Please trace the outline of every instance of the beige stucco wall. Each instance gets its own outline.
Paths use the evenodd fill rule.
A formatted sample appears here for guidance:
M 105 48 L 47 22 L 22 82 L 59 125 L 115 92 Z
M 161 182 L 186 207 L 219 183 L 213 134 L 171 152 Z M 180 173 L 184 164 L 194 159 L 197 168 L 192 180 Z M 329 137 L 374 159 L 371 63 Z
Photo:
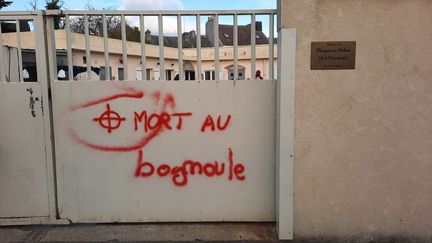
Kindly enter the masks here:
M 282 0 L 282 27 L 297 28 L 295 119 L 294 209 L 294 237 L 332 236 L 347 237 L 399 234 L 418 237 L 432 237 L 432 111 L 432 0 Z M 310 55 L 311 41 L 357 41 L 356 70 L 310 71 Z

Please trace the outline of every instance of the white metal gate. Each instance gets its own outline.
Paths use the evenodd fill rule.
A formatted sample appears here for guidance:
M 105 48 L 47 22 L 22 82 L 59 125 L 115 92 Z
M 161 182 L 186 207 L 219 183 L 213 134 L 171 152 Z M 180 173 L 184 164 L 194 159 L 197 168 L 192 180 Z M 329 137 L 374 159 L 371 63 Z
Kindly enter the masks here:
M 45 49 L 43 35 L 34 35 L 34 33 L 43 33 L 43 19 L 40 12 L 26 13 L 1 14 L 0 19 L 3 28 L 7 33 L 0 33 L 0 196 L 1 200 L 0 207 L 0 224 L 5 223 L 47 222 L 49 218 L 55 217 L 55 197 L 53 180 L 52 153 L 50 133 L 50 112 L 48 99 L 47 72 Z M 31 58 L 31 63 L 23 62 L 23 55 Z
M 203 82 L 204 52 L 197 37 L 196 58 L 188 56 L 182 46 L 182 31 L 178 31 L 177 49 L 164 47 L 163 20 L 172 16 L 181 28 L 182 15 L 195 16 L 197 31 L 196 36 L 201 36 L 200 25 L 201 15 L 209 15 L 207 25 L 211 24 L 214 43 L 219 43 L 218 24 L 218 15 L 229 15 L 234 17 L 234 29 L 237 30 L 239 15 L 252 16 L 252 27 L 255 31 L 255 14 L 265 14 L 274 19 L 275 10 L 256 11 L 168 12 L 157 13 L 159 46 L 154 46 L 143 41 L 147 38 L 141 35 L 140 44 L 127 41 L 125 24 L 127 18 L 137 17 L 143 31 L 146 16 L 154 16 L 155 12 L 85 11 L 63 11 L 60 15 L 54 12 L 50 20 L 58 16 L 65 16 L 65 39 L 54 37 L 62 35 L 60 30 L 49 29 L 50 57 L 58 56 L 54 47 L 65 46 L 68 57 L 68 66 L 60 69 L 67 69 L 69 81 L 61 81 L 56 77 L 60 68 L 57 64 L 51 67 L 52 71 L 53 117 L 54 123 L 59 207 L 60 217 L 76 222 L 141 222 L 164 221 L 275 221 L 275 118 L 276 82 L 271 76 L 266 80 L 239 80 L 239 57 L 238 33 L 234 30 L 234 44 L 231 48 L 234 58 L 229 60 L 236 80 L 222 80 L 218 77 L 219 69 L 215 72 L 216 80 Z M 151 65 L 153 48 L 158 52 L 157 61 L 161 80 L 148 81 L 140 74 L 140 80 L 133 80 L 136 69 L 147 70 Z M 121 67 L 122 73 L 112 74 L 119 79 L 110 82 L 94 80 L 95 64 L 102 62 L 105 67 L 111 67 L 113 71 Z M 182 65 L 178 66 L 178 81 L 168 80 L 172 70 L 184 60 L 191 61 L 196 68 L 196 80 L 186 82 Z M 110 39 L 107 35 L 107 18 L 116 15 L 121 22 L 121 40 Z M 80 64 L 79 54 L 86 58 L 86 70 L 84 80 L 74 81 L 73 65 Z M 219 45 L 213 45 L 216 61 L 212 58 L 211 62 L 216 67 L 227 62 Z M 83 34 L 69 32 L 81 17 L 84 25 Z M 241 48 L 251 51 L 251 67 L 255 69 L 256 63 L 255 45 Z M 103 32 L 101 36 L 97 34 L 93 21 L 102 18 Z M 121 53 L 116 54 L 114 48 L 115 43 L 121 44 Z M 76 50 L 81 38 L 86 50 Z M 249 37 L 253 43 L 257 35 L 252 31 Z M 266 47 L 273 57 L 273 43 Z M 114 55 L 122 59 L 120 64 L 112 60 Z M 273 62 L 269 62 L 269 70 L 273 70 Z M 249 74 L 254 78 L 255 70 L 250 70 Z M 142 65 L 133 67 L 138 59 Z M 141 57 L 135 60 L 134 52 Z
M 284 238 L 292 238 L 292 165 L 293 83 L 293 74 L 278 68 L 289 79 L 286 86 L 281 86 L 281 77 L 277 81 L 274 74 L 274 18 L 277 10 L 234 10 L 230 11 L 82 11 L 6 12 L 0 16 L 0 21 L 6 23 L 15 22 L 16 32 L 0 34 L 0 55 L 11 57 L 16 53 L 17 67 L 11 58 L 2 60 L 0 72 L 0 114 L 6 114 L 0 118 L 0 224 L 48 222 L 65 219 L 75 222 L 140 222 L 173 221 L 278 221 L 285 234 Z M 193 16 L 196 22 L 196 51 L 187 53 L 183 47 L 181 30 L 177 34 L 177 49 L 165 46 L 163 21 L 167 17 L 177 20 L 177 31 L 182 29 L 183 16 Z M 219 45 L 219 19 L 222 15 L 233 18 L 231 51 Z M 256 19 L 258 15 L 268 15 L 269 27 L 268 46 L 257 46 Z M 146 43 L 145 20 L 149 15 L 157 18 L 159 44 L 156 48 Z M 239 16 L 250 16 L 250 43 L 249 47 L 239 46 Z M 132 43 L 127 41 L 126 19 L 137 17 L 140 31 L 140 42 Z M 208 16 L 210 42 L 216 43 L 210 48 L 201 48 L 201 16 Z M 109 17 L 114 17 L 120 21 L 121 39 L 108 39 Z M 263 52 L 268 52 L 267 61 L 261 60 L 266 78 L 254 78 Z M 71 21 L 82 21 L 79 34 L 72 32 Z M 209 68 L 202 64 L 206 55 L 210 55 L 213 65 Z M 21 23 L 28 20 L 33 21 L 27 32 L 22 30 Z M 31 69 L 30 55 L 33 49 L 36 74 Z M 290 58 L 293 53 L 291 44 L 295 43 L 295 34 L 289 38 Z M 222 80 L 224 76 L 229 77 L 227 69 L 232 69 L 234 80 Z M 151 67 L 149 56 L 157 57 L 157 67 Z M 99 18 L 100 24 L 95 32 L 92 18 Z M 65 29 L 54 28 L 61 17 Z M 239 67 L 249 68 L 239 78 Z M 216 79 L 212 81 L 202 80 L 207 76 Z M 289 103 L 277 107 L 280 101 Z M 188 71 L 194 74 L 186 77 Z M 35 74 L 37 80 L 30 80 Z

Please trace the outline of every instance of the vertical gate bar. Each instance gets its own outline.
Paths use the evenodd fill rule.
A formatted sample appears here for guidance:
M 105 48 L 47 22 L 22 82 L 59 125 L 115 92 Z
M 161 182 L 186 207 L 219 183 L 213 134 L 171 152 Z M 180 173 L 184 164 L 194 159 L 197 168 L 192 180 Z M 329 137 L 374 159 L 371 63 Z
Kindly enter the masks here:
M 87 79 L 90 80 L 92 79 L 91 74 L 91 62 L 90 58 L 91 58 L 90 54 L 90 50 L 89 31 L 89 22 L 88 15 L 86 14 L 84 14 L 84 25 L 85 37 L 86 55 L 87 73 Z
M 202 80 L 201 75 L 201 68 L 202 70 L 201 64 L 202 66 L 201 59 L 201 21 L 200 17 L 201 18 L 199 14 L 197 14 L 196 17 L 196 27 L 197 31 L 196 36 L 197 54 L 197 73 L 196 80 Z
M 71 43 L 71 37 L 70 22 L 69 15 L 66 14 L 65 17 L 66 36 L 67 46 L 67 51 L 68 69 L 68 77 L 69 81 L 72 81 L 73 79 L 73 61 Z
M 6 78 L 4 70 L 4 61 L 3 44 L 3 39 L 1 27 L 0 28 L 0 83 L 2 82 L 6 82 Z M 1 25 L 1 20 L 0 22 L 0 27 Z
M 19 82 L 23 82 L 24 81 L 23 76 L 23 63 L 22 56 L 21 39 L 20 22 L 20 20 L 16 19 L 16 36 L 18 55 L 19 75 Z
M 141 53 L 141 77 L 142 75 L 141 80 L 146 80 L 148 79 L 146 71 L 146 59 L 145 40 L 145 34 L 144 15 L 141 14 L 140 17 L 140 35 Z
M 111 79 L 111 73 L 109 61 L 109 53 L 108 38 L 107 23 L 106 16 L 104 13 L 102 16 L 103 25 L 103 29 L 104 47 L 104 52 L 105 78 L 107 81 Z
M 269 79 L 274 79 L 274 14 L 270 14 L 269 17 L 270 18 L 269 23 L 269 60 Z
M 58 202 L 56 171 L 55 151 L 55 144 L 53 138 L 55 138 L 52 111 L 52 103 L 49 98 L 49 91 L 51 86 L 51 82 L 48 75 L 49 65 L 51 61 L 47 60 L 48 56 L 52 54 L 53 50 L 48 41 L 51 36 L 49 28 L 47 34 L 45 31 L 47 26 L 44 21 L 45 17 L 49 21 L 50 16 L 43 16 L 42 12 L 38 12 L 37 16 L 34 18 L 35 24 L 34 32 L 35 36 L 35 53 L 36 59 L 37 79 L 41 86 L 41 104 L 43 108 L 44 138 L 45 145 L 46 165 L 47 174 L 49 209 L 51 219 L 59 219 Z M 53 94 L 52 99 L 56 96 Z M 54 46 L 54 54 L 55 52 L 55 44 Z
M 49 42 L 46 43 L 45 36 L 45 31 L 46 25 L 44 28 L 44 18 L 50 19 L 50 16 L 43 16 L 40 12 L 37 17 L 34 19 L 35 23 L 35 29 L 34 27 L 35 37 L 35 46 L 36 62 L 37 78 L 39 82 L 41 82 L 42 86 L 48 83 L 48 75 L 47 71 L 50 66 L 48 62 L 46 53 L 50 54 L 50 46 L 45 44 L 51 43 Z M 46 37 L 49 38 L 51 33 L 48 30 Z
M 46 16 L 46 33 L 47 47 L 48 55 L 47 60 L 48 58 L 49 76 L 50 80 L 56 80 L 58 79 L 57 74 L 57 62 L 56 49 L 56 45 L 54 29 L 54 17 L 52 16 Z M 42 35 L 44 33 L 43 30 L 40 34 Z
M 122 50 L 123 68 L 123 72 L 124 80 L 128 80 L 128 70 L 127 49 L 127 45 L 126 40 L 127 42 L 126 29 L 126 22 L 125 17 L 122 13 L 121 18 L 121 30 L 122 46 Z
M 238 80 L 238 25 L 237 14 L 234 14 L 233 19 L 234 19 L 233 22 L 233 54 L 234 62 L 233 66 L 234 70 L 234 80 Z
M 178 14 L 177 17 L 177 30 L 178 38 L 177 36 L 178 42 L 178 58 L 179 76 L 179 80 L 184 80 L 183 60 L 182 39 L 182 22 L 181 18 L 182 18 L 181 14 Z
M 219 69 L 219 23 L 218 18 L 220 17 L 216 14 L 215 13 L 214 20 L 214 56 L 215 60 L 214 62 L 215 76 L 215 80 L 220 80 Z
M 255 14 L 252 14 L 251 17 L 251 79 L 254 79 L 255 77 L 256 65 L 256 18 Z
M 164 47 L 163 28 L 163 17 L 160 13 L 158 16 L 158 22 L 159 40 L 159 54 L 160 72 L 159 79 L 162 80 L 166 80 L 165 76 L 164 57 Z

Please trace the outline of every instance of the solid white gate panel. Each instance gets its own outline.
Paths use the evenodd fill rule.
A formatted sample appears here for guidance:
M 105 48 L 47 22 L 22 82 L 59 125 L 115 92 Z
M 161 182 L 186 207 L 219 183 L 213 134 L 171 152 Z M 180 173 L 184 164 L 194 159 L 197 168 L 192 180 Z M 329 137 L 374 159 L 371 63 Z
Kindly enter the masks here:
M 49 216 L 47 173 L 47 167 L 45 153 L 43 114 L 41 103 L 41 87 L 40 83 L 0 83 L 0 157 L 0 217 L 20 217 Z
M 240 81 L 214 81 L 210 82 L 182 81 L 162 82 L 158 81 L 94 82 L 53 82 L 53 100 L 59 209 L 61 218 L 67 218 L 75 222 L 137 222 L 160 221 L 275 221 L 275 81 L 244 80 Z

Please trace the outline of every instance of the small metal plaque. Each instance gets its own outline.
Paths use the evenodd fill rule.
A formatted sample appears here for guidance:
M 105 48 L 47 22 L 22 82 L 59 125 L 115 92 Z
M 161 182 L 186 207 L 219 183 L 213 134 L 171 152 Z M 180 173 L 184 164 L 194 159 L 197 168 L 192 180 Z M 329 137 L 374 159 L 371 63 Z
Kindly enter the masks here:
M 337 41 L 333 42 L 311 42 L 311 70 L 327 70 L 350 69 L 355 69 L 356 49 L 356 41 Z

